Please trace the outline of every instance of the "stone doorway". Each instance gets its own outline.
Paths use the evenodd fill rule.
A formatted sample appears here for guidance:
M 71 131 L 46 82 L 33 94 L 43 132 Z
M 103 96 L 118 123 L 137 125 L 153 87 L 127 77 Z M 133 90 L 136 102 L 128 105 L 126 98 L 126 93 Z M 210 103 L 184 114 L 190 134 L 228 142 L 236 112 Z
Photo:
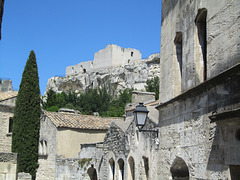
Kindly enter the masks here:
M 173 163 L 170 169 L 172 175 L 172 179 L 175 180 L 189 180 L 189 171 L 187 166 L 185 162 L 182 158 L 178 157 L 173 161 Z

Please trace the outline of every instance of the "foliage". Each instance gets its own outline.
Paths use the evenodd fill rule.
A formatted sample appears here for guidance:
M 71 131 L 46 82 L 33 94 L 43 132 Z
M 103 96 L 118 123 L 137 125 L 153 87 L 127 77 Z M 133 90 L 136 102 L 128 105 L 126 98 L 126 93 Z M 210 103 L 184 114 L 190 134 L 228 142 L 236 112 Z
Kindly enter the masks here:
M 147 80 L 146 85 L 147 83 L 146 90 L 148 92 L 155 92 L 155 96 L 156 100 L 159 99 L 159 82 L 160 84 L 159 77 L 157 76 L 152 79 Z
M 23 72 L 19 90 L 18 95 L 16 100 L 16 104 L 14 112 L 14 119 L 12 137 L 12 152 L 19 153 L 19 158 L 18 171 L 23 172 L 30 173 L 34 180 L 36 175 L 36 171 L 38 167 L 38 148 L 39 140 L 40 118 L 41 109 L 40 106 L 40 96 L 39 81 L 37 64 L 35 55 L 34 51 L 31 51 Z
M 120 94 L 118 98 L 113 98 L 108 91 L 108 90 L 109 89 L 104 86 L 102 89 L 98 88 L 99 89 L 89 89 L 82 93 L 81 94 L 77 94 L 72 92 L 68 92 L 68 93 L 63 92 L 59 94 L 50 89 L 47 93 L 47 95 L 46 102 L 42 102 L 43 108 L 50 111 L 56 111 L 57 107 L 60 108 L 68 108 L 78 110 L 82 113 L 85 114 L 94 114 L 92 113 L 97 112 L 102 116 L 111 116 L 118 117 L 123 116 L 126 103 L 131 102 L 131 100 L 132 90 L 128 90 L 128 89 L 125 90 L 120 92 Z

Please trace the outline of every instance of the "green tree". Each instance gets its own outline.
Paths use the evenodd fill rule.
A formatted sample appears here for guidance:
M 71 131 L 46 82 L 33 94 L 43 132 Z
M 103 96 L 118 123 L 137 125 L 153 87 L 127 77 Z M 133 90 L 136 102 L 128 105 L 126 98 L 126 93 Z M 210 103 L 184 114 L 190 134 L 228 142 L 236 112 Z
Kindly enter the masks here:
M 18 172 L 24 172 L 32 174 L 32 179 L 35 179 L 36 173 L 38 166 L 38 148 L 39 140 L 40 118 L 41 111 L 40 104 L 40 96 L 39 81 L 37 64 L 35 55 L 34 51 L 31 51 L 23 72 L 19 90 L 18 95 L 16 100 L 16 104 L 14 112 L 14 119 L 12 137 L 12 152 L 19 153 L 19 157 Z
M 147 83 L 146 90 L 148 92 L 155 92 L 155 96 L 156 100 L 159 99 L 159 82 L 160 84 L 159 77 L 157 76 L 152 79 L 147 80 L 146 85 Z

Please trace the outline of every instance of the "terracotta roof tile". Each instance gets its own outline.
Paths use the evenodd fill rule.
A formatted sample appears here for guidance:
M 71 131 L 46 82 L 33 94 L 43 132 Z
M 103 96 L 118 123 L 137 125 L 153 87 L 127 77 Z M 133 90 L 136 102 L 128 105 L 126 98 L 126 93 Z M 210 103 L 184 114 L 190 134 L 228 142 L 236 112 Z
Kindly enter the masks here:
M 123 118 L 118 118 L 110 117 L 112 118 L 106 117 L 94 116 L 77 114 L 62 112 L 52 112 L 44 111 L 44 114 L 54 123 L 56 127 L 65 127 L 81 129 L 94 129 L 105 130 L 109 128 L 110 124 L 114 121 L 123 121 Z
M 3 101 L 17 96 L 18 92 L 16 91 L 9 91 L 7 92 L 0 92 L 0 101 Z

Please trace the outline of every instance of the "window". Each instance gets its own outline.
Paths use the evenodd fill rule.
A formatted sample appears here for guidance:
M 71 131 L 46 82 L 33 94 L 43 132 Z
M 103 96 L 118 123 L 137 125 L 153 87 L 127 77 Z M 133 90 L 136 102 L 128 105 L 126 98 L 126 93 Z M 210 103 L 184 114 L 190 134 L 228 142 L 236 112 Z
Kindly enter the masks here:
M 115 172 L 115 163 L 113 159 L 111 158 L 109 161 L 109 180 L 114 180 Z
M 47 156 L 48 155 L 47 142 L 46 140 L 41 140 L 39 146 L 39 155 L 42 156 Z
M 203 80 L 204 82 L 207 78 L 207 26 L 206 22 L 207 14 L 207 9 L 203 8 L 201 9 L 199 9 L 195 21 L 197 28 L 198 42 L 200 51 L 202 51 L 199 54 L 201 59 L 199 60 L 201 61 L 203 66 L 202 71 Z
M 9 124 L 8 133 L 12 133 L 13 123 L 13 117 L 10 117 L 9 120 Z
M 182 32 L 176 32 L 176 35 L 174 41 L 176 48 L 176 55 L 179 66 L 180 75 L 182 76 Z
M 144 173 L 145 171 L 144 176 L 147 178 L 144 178 L 148 180 L 149 176 L 149 165 L 148 158 L 147 157 L 143 157 L 144 167 Z
M 131 156 L 128 161 L 129 165 L 129 178 L 127 179 L 131 180 L 134 180 L 135 178 L 135 165 L 134 160 Z
M 123 159 L 119 159 L 118 162 L 118 180 L 124 180 L 124 163 Z
M 133 57 L 133 53 L 135 52 L 131 52 L 131 57 Z

